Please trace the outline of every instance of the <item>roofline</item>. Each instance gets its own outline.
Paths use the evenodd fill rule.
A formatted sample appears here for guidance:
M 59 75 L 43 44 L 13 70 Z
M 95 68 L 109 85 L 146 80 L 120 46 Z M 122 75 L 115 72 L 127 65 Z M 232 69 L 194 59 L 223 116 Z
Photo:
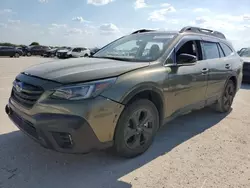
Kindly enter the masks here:
M 184 34 L 189 33 L 198 35 L 214 37 L 220 39 L 226 40 L 226 38 L 224 34 L 218 31 L 213 30 L 204 28 L 188 26 L 185 27 L 184 27 L 179 31 L 175 32 L 171 31 L 164 31 L 149 29 L 140 29 L 135 31 L 131 33 L 131 35 L 141 33 L 150 33 L 154 32 L 163 33 L 174 33 L 179 34 L 183 33 Z

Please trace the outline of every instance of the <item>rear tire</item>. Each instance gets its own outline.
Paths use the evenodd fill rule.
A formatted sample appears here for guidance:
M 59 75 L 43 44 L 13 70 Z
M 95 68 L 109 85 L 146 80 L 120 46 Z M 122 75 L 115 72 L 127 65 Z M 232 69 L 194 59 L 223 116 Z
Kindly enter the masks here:
M 88 54 L 85 54 L 84 57 L 89 57 Z
M 222 95 L 218 101 L 215 105 L 215 109 L 217 112 L 226 113 L 224 112 L 229 112 L 231 108 L 236 92 L 236 88 L 232 80 L 229 80 L 224 90 Z
M 19 58 L 20 54 L 19 53 L 15 53 L 14 57 Z
M 150 101 L 146 99 L 140 99 L 127 106 L 122 113 L 118 121 L 115 133 L 114 140 L 114 148 L 117 154 L 123 157 L 131 158 L 139 155 L 145 152 L 149 148 L 152 143 L 156 133 L 159 127 L 159 114 L 157 109 L 154 104 Z

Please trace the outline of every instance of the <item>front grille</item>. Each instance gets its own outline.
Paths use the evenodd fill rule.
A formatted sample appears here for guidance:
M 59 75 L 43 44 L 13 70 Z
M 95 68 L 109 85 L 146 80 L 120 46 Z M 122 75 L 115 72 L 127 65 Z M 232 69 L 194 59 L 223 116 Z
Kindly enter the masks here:
M 38 135 L 36 129 L 31 122 L 30 122 L 26 120 L 25 120 L 19 116 L 13 111 L 11 114 L 12 119 L 20 128 L 21 129 L 25 132 L 28 133 L 28 134 L 36 139 L 38 139 Z
M 57 132 L 53 132 L 52 134 L 56 142 L 59 146 L 59 147 L 64 148 L 71 148 L 73 147 L 73 143 L 71 135 L 69 133 Z
M 11 97 L 14 101 L 23 106 L 27 108 L 31 108 L 36 102 L 39 99 L 43 92 L 43 89 L 39 87 L 35 86 L 22 82 L 19 80 L 15 80 L 13 85 L 14 85 L 12 89 Z
M 58 52 L 58 56 L 61 57 L 66 57 L 67 56 L 67 52 Z

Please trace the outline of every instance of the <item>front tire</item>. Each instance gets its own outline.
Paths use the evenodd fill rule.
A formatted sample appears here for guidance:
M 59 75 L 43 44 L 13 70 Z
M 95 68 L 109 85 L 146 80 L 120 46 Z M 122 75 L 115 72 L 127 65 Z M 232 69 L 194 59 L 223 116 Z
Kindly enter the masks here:
M 131 158 L 135 157 L 145 152 L 149 148 L 152 143 L 156 133 L 159 127 L 159 114 L 157 109 L 154 104 L 150 101 L 145 99 L 140 99 L 127 106 L 122 113 L 118 121 L 115 133 L 114 140 L 114 148 L 117 154 L 123 157 Z
M 229 80 L 224 90 L 222 95 L 218 101 L 215 105 L 216 112 L 217 111 L 223 113 L 229 112 L 231 108 L 236 92 L 236 88 L 235 85 L 232 80 Z

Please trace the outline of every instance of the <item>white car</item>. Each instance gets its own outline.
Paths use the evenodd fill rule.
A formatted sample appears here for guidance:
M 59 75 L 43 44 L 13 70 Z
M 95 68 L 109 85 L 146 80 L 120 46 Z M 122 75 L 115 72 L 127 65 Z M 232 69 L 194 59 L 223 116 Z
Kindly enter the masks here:
M 90 55 L 90 50 L 86 48 L 82 48 L 78 47 L 80 48 L 74 48 L 71 52 L 72 57 L 89 57 Z

